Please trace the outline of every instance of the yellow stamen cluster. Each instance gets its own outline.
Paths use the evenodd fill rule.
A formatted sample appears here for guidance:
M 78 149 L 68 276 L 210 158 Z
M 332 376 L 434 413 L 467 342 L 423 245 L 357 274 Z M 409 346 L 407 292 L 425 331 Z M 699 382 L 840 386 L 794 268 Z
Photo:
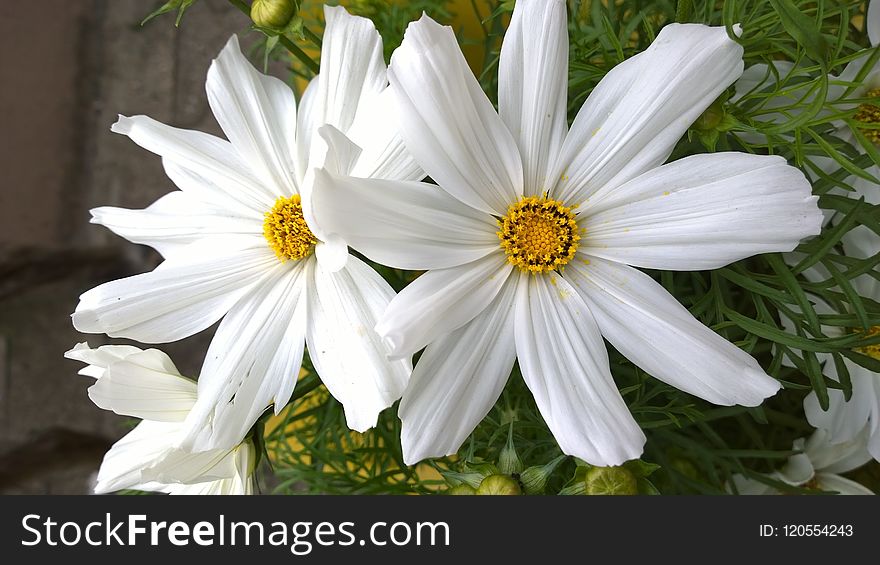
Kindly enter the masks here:
M 856 348 L 855 351 L 856 351 L 880 361 L 880 343 L 876 344 Z M 857 330 L 858 333 L 861 333 L 863 338 L 868 338 L 880 336 L 880 326 L 874 326 L 865 331 Z
M 551 199 L 534 197 L 524 197 L 517 203 L 509 207 L 507 215 L 498 220 L 500 229 L 497 233 L 509 263 L 519 267 L 522 271 L 536 274 L 549 272 L 563 267 L 574 257 L 580 238 L 579 229 L 571 207 L 566 207 L 560 202 Z
M 310 230 L 304 218 L 300 195 L 295 195 L 291 197 L 279 197 L 270 211 L 266 213 L 263 228 L 264 236 L 270 246 L 281 261 L 302 259 L 312 253 L 315 245 L 318 240 Z
M 854 118 L 858 122 L 871 125 L 880 126 L 880 106 L 872 103 L 864 103 L 859 106 Z M 859 128 L 859 131 L 869 140 L 876 145 L 880 145 L 880 129 L 868 128 Z M 880 88 L 869 91 L 865 94 L 865 98 L 875 98 L 880 97 Z

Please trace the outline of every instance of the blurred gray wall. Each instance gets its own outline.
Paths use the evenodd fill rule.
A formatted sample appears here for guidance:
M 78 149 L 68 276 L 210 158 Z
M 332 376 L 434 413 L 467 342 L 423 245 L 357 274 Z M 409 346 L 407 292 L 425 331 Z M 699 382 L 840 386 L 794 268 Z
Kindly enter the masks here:
M 172 189 L 158 158 L 108 130 L 118 114 L 145 114 L 175 126 L 220 133 L 205 102 L 204 83 L 206 70 L 231 33 L 245 34 L 249 21 L 224 0 L 201 0 L 187 13 L 179 30 L 168 15 L 141 27 L 137 24 L 160 2 L 141 0 L 43 0 L 41 2 L 0 2 L 0 126 L 0 435 L 0 493 L 85 493 L 106 449 L 125 432 L 125 419 L 96 408 L 85 395 L 91 379 L 76 374 L 81 364 L 64 359 L 62 354 L 80 340 L 95 345 L 111 342 L 104 337 L 78 335 L 68 320 L 80 293 L 105 281 L 150 270 L 160 259 L 151 249 L 129 244 L 101 227 L 89 224 L 89 209 L 101 205 L 142 208 Z M 158 346 L 169 353 L 185 374 L 196 375 L 213 329 L 180 343 Z

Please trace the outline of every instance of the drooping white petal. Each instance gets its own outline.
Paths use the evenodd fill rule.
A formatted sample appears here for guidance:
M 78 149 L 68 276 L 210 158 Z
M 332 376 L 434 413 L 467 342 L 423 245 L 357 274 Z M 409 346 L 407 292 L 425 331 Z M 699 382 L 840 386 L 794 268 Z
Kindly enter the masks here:
M 804 485 L 810 481 L 815 476 L 815 467 L 806 452 L 790 456 L 786 462 L 780 470 L 773 473 L 773 477 L 786 483 L 793 486 L 799 486 Z M 802 440 L 800 445 L 795 441 L 795 449 L 803 449 Z
M 229 449 L 238 444 L 263 412 L 273 403 L 278 411 L 286 404 L 293 390 L 301 364 L 305 339 L 305 291 L 307 266 L 314 259 L 306 259 L 292 265 L 280 265 L 257 285 L 230 310 L 220 325 L 206 355 L 199 380 L 198 400 L 185 422 L 186 436 L 180 447 L 199 451 Z
M 828 411 L 821 409 L 815 392 L 811 392 L 804 398 L 804 409 L 808 422 L 813 426 L 827 433 L 831 444 L 851 443 L 858 437 L 870 420 L 876 421 L 880 413 L 880 386 L 876 383 L 877 375 L 845 358 L 844 363 L 849 373 L 853 388 L 851 399 L 847 403 L 842 390 L 828 388 L 829 406 Z M 824 363 L 823 374 L 834 380 L 839 380 L 837 368 L 830 356 Z
M 807 439 L 803 446 L 804 451 L 809 457 L 817 471 L 829 473 L 846 473 L 859 467 L 871 460 L 871 456 L 866 447 L 869 429 L 863 426 L 862 430 L 851 440 L 843 442 L 832 442 L 832 437 L 826 430 L 818 429 Z
M 581 250 L 592 255 L 636 266 L 672 270 L 693 270 L 714 269 L 743 258 L 762 253 L 793 250 L 801 239 L 821 232 L 822 217 L 809 183 L 799 170 L 786 164 L 784 158 L 731 152 L 690 156 L 654 169 L 628 182 L 595 203 L 589 201 L 583 206 L 581 226 L 586 228 L 587 235 L 582 241 Z
M 305 165 L 310 159 L 314 137 L 320 126 L 328 124 L 346 133 L 354 122 L 362 106 L 380 95 L 387 85 L 386 68 L 383 56 L 382 39 L 371 21 L 365 18 L 351 15 L 341 6 L 336 7 L 324 6 L 325 22 L 321 53 L 320 74 L 313 80 L 304 96 L 297 138 L 298 160 Z M 301 174 L 305 177 L 307 170 L 303 169 Z
M 576 287 L 594 315 L 603 336 L 622 354 L 651 375 L 679 389 L 717 404 L 755 406 L 779 390 L 780 384 L 765 373 L 755 359 L 726 340 L 698 321 L 670 294 L 646 274 L 627 266 L 592 257 L 587 264 L 577 258 L 566 266 L 565 277 Z
M 827 473 L 817 473 L 816 480 L 819 488 L 824 491 L 834 491 L 841 495 L 874 495 L 875 493 L 866 487 L 849 479 L 835 474 Z
M 517 293 L 515 324 L 516 349 L 524 380 L 534 396 L 539 410 L 563 452 L 599 466 L 617 465 L 641 455 L 646 438 L 628 410 L 611 376 L 607 352 L 598 327 L 587 305 L 573 287 L 562 277 L 552 275 L 532 277 L 522 276 Z
M 728 37 L 725 28 L 691 24 L 669 24 L 663 28 L 648 50 L 614 67 L 596 87 L 579 112 L 565 141 L 552 178 L 559 179 L 552 196 L 567 203 L 576 204 L 609 191 L 664 162 L 687 129 L 699 116 L 743 72 L 742 47 Z
M 868 4 L 866 20 L 866 29 L 871 45 L 876 47 L 880 42 L 880 2 L 869 0 Z
M 402 421 L 401 440 L 405 464 L 414 464 L 426 458 L 455 454 L 464 441 L 495 404 L 508 378 L 516 357 L 513 324 L 514 300 L 518 277 L 513 275 L 487 308 L 467 324 L 429 344 L 420 358 L 402 398 L 398 413 Z
M 522 194 L 523 176 L 522 163 L 515 140 L 496 112 L 469 68 L 451 28 L 440 25 L 424 14 L 420 20 L 409 24 L 402 44 L 393 54 L 388 76 L 399 107 L 401 135 L 414 158 L 441 187 L 466 204 L 487 213 L 504 214 L 508 206 L 517 201 Z
M 100 207 L 91 210 L 93 223 L 102 225 L 133 243 L 151 246 L 167 258 L 183 247 L 204 238 L 215 237 L 224 237 L 237 234 L 260 235 L 262 231 L 261 219 L 243 217 L 182 191 L 174 191 L 167 194 L 145 209 L 128 209 L 112 207 Z
M 511 132 L 519 147 L 524 171 L 524 194 L 537 196 L 555 185 L 547 177 L 567 133 L 568 39 L 566 5 L 563 0 L 521 0 L 516 5 L 502 45 L 499 64 L 498 110 L 500 116 Z
M 324 233 L 338 233 L 353 247 L 374 261 L 396 268 L 418 270 L 447 268 L 476 260 L 498 250 L 497 224 L 491 216 L 467 206 L 436 186 L 424 183 L 353 178 L 337 176 L 320 170 L 316 173 L 312 203 Z
M 191 484 L 175 483 L 163 486 L 162 491 L 174 495 L 250 495 L 254 493 L 253 467 L 255 463 L 256 455 L 255 448 L 251 442 L 246 442 L 231 452 L 231 456 L 235 458 L 234 465 L 235 474 L 233 477 Z
M 197 483 L 234 478 L 237 474 L 237 463 L 238 459 L 236 451 L 222 449 L 200 452 L 191 452 L 180 449 L 171 449 L 142 470 L 141 476 L 142 482 L 156 482 L 165 484 L 182 483 Z
M 295 147 L 296 103 L 292 89 L 279 79 L 259 73 L 241 53 L 237 37 L 233 35 L 209 68 L 206 85 L 209 104 L 219 124 L 237 152 L 266 186 L 272 187 L 278 196 L 288 196 L 296 193 L 294 154 Z
M 251 172 L 249 166 L 239 155 L 229 142 L 201 132 L 173 128 L 145 116 L 120 117 L 111 128 L 113 132 L 126 135 L 138 145 L 162 157 L 166 170 L 181 190 L 194 192 L 203 200 L 212 201 L 211 194 L 218 194 L 224 202 L 232 202 L 260 217 L 273 205 L 279 194 L 264 186 L 261 180 Z
M 397 101 L 391 89 L 387 87 L 380 95 L 363 102 L 355 120 L 347 134 L 363 151 L 350 174 L 355 177 L 415 181 L 423 179 L 426 175 L 406 149 L 402 138 L 399 133 Z
M 107 367 L 114 362 L 141 351 L 142 350 L 134 346 L 120 345 L 109 345 L 103 346 L 93 349 L 89 347 L 86 342 L 76 344 L 71 350 L 64 353 L 65 358 L 79 361 L 87 364 L 87 366 L 78 371 L 78 374 L 91 377 L 97 379 L 102 377 Z
M 100 467 L 94 492 L 98 495 L 137 486 L 144 482 L 141 478 L 141 471 L 172 449 L 173 444 L 180 430 L 180 424 L 175 423 L 143 421 L 130 432 L 112 446 L 105 456 Z
M 308 289 L 308 320 L 307 341 L 310 357 L 317 372 L 331 394 L 343 404 L 348 427 L 361 432 L 375 426 L 379 413 L 400 398 L 413 368 L 409 358 L 393 361 L 387 359 L 387 348 L 373 328 L 394 295 L 393 289 L 371 268 L 355 257 L 350 257 L 344 269 L 336 272 L 328 272 L 318 263 L 311 267 L 311 279 Z
M 181 375 L 169 357 L 164 353 L 155 349 L 149 349 L 145 351 L 134 353 L 112 363 L 101 378 L 87 390 L 89 397 L 99 407 L 122 415 L 154 421 L 169 422 L 180 422 L 184 420 L 196 401 L 197 391 L 196 382 Z
M 257 280 L 279 262 L 264 241 L 252 241 L 230 238 L 222 245 L 191 245 L 183 252 L 167 260 L 151 272 L 108 282 L 84 293 L 72 317 L 74 327 L 79 331 L 87 333 L 105 333 L 112 337 L 125 337 L 148 343 L 176 341 L 205 329 L 221 318 Z
M 392 356 L 398 358 L 411 355 L 436 339 L 464 325 L 483 311 L 492 301 L 503 286 L 513 269 L 502 253 L 496 253 L 466 264 L 446 269 L 432 270 L 422 275 L 400 292 L 391 302 L 376 326 L 376 331 L 386 340 Z

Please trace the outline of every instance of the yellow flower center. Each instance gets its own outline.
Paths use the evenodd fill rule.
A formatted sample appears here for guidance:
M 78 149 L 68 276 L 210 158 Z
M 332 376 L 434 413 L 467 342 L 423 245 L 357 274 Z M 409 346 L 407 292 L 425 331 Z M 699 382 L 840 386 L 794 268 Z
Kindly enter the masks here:
M 856 351 L 880 361 L 880 343 L 877 344 L 862 346 L 854 349 Z M 868 338 L 878 336 L 880 336 L 880 326 L 874 326 L 866 330 L 856 330 L 856 333 L 861 333 L 863 338 Z
M 318 240 L 310 230 L 304 218 L 300 195 L 295 195 L 291 197 L 279 197 L 270 211 L 266 213 L 263 228 L 264 236 L 270 246 L 281 261 L 301 259 L 311 254 Z
M 854 118 L 857 122 L 871 125 L 880 126 L 880 106 L 872 103 L 864 103 L 859 106 Z M 880 145 L 880 129 L 868 128 L 859 128 L 859 131 L 869 140 L 876 145 Z M 880 88 L 868 91 L 865 95 L 866 98 L 875 98 L 880 97 Z
M 546 198 L 524 197 L 518 202 L 510 206 L 506 216 L 498 220 L 500 229 L 497 233 L 502 248 L 507 256 L 508 262 L 518 267 L 523 271 L 536 274 L 549 272 L 563 267 L 573 258 L 577 250 L 580 238 L 579 229 L 571 207 L 566 207 L 560 202 Z

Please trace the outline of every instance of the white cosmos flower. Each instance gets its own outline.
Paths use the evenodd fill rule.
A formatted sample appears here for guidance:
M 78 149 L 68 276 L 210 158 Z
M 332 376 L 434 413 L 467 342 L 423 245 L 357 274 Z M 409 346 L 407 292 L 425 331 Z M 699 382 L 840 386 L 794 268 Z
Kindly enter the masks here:
M 849 442 L 832 445 L 827 434 L 822 430 L 817 430 L 809 439 L 800 438 L 794 441 L 792 450 L 802 452 L 792 456 L 781 469 L 765 476 L 794 486 L 832 492 L 845 495 L 873 495 L 872 491 L 858 483 L 839 475 L 855 469 L 869 461 L 871 457 L 866 451 L 864 434 L 859 434 Z M 737 494 L 750 495 L 783 494 L 778 490 L 769 484 L 741 475 L 733 475 L 733 481 Z
M 309 204 L 312 166 L 323 166 L 349 175 L 396 179 L 420 179 L 425 175 L 406 153 L 389 117 L 393 111 L 380 35 L 368 19 L 350 16 L 343 8 L 327 8 L 320 75 L 310 83 L 297 110 L 293 91 L 280 80 L 257 72 L 244 58 L 234 35 L 209 69 L 207 83 L 208 102 L 229 141 L 194 131 L 175 129 L 143 116 L 121 117 L 112 129 L 162 157 L 166 172 L 179 188 L 144 210 L 97 208 L 92 219 L 131 241 L 153 246 L 166 260 L 152 272 L 106 283 L 83 294 L 72 318 L 77 330 L 154 343 L 175 341 L 201 331 L 223 318 L 210 346 L 199 380 L 199 398 L 187 421 L 183 445 L 202 450 L 235 446 L 265 409 L 273 403 L 277 414 L 291 397 L 306 343 L 316 370 L 332 395 L 344 405 L 348 425 L 359 432 L 375 425 L 378 413 L 400 397 L 412 369 L 409 359 L 388 362 L 386 349 L 372 327 L 394 294 L 392 288 L 365 263 L 349 255 L 345 241 L 318 229 Z M 329 152 L 320 137 L 331 139 L 345 132 L 358 146 L 358 150 Z
M 327 233 L 340 233 L 354 247 L 375 260 L 403 269 L 430 269 L 395 297 L 377 327 L 399 357 L 426 347 L 400 403 L 404 456 L 407 463 L 454 452 L 496 402 L 516 359 L 540 411 L 563 451 L 597 465 L 614 465 L 641 455 L 645 437 L 626 407 L 612 379 L 603 336 L 623 354 L 656 378 L 714 403 L 756 405 L 781 388 L 750 356 L 703 325 L 653 279 L 630 266 L 688 270 L 712 269 L 757 253 L 792 250 L 801 238 L 818 232 L 821 216 L 804 175 L 780 158 L 733 153 L 698 155 L 662 165 L 689 126 L 742 72 L 742 50 L 721 28 L 676 24 L 665 27 L 648 50 L 613 68 L 588 98 L 569 131 L 566 120 L 568 46 L 565 1 L 519 0 L 501 50 L 497 114 L 465 62 L 452 31 L 427 17 L 411 24 L 390 65 L 389 79 L 400 104 L 399 124 L 408 150 L 439 185 L 354 179 L 318 171 L 314 199 Z
M 83 342 L 66 353 L 66 357 L 88 364 L 78 373 L 97 379 L 88 391 L 89 396 L 98 407 L 123 415 L 143 419 L 133 430 L 111 447 L 104 459 L 98 474 L 95 493 L 100 494 L 125 489 L 166 492 L 172 494 L 252 494 L 254 487 L 253 472 L 256 459 L 255 447 L 249 439 L 230 448 L 194 453 L 175 447 L 187 416 L 197 401 L 197 383 L 181 375 L 169 357 L 156 349 L 141 350 L 131 346 L 105 346 L 93 349 Z

